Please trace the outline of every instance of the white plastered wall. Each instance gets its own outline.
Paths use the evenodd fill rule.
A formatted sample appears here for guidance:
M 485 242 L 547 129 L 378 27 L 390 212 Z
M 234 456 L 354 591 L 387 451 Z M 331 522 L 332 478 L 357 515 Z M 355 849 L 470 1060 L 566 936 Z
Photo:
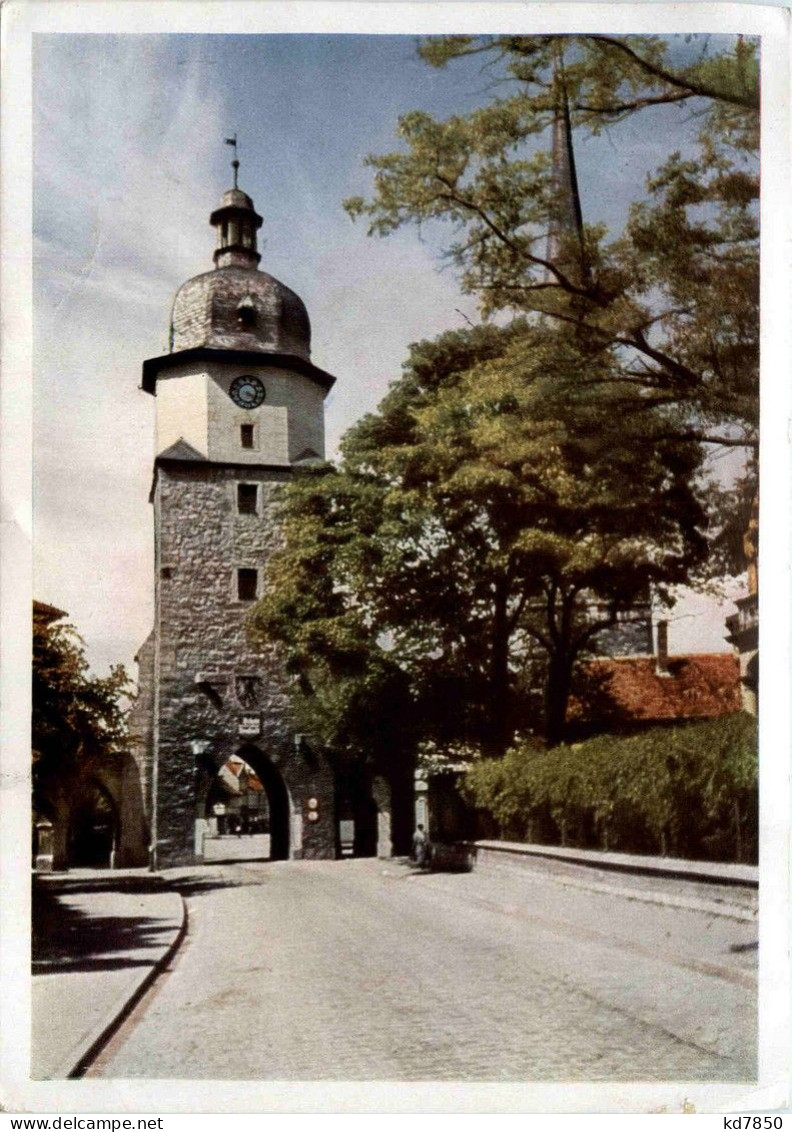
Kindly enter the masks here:
M 324 451 L 324 400 L 322 390 L 315 382 L 301 374 L 271 366 L 209 366 L 208 407 L 208 434 L 209 458 L 213 460 L 247 463 L 288 464 L 309 448 L 322 457 Z M 257 377 L 265 387 L 266 399 L 259 408 L 248 410 L 237 407 L 227 393 L 234 378 L 247 374 Z M 254 449 L 242 449 L 240 439 L 241 424 L 252 424 L 254 428 Z
M 182 438 L 204 456 L 208 452 L 207 374 L 174 370 L 160 375 L 157 381 L 156 402 L 156 454 L 161 453 Z
M 160 373 L 157 383 L 157 415 L 156 452 L 160 454 L 181 438 L 211 461 L 247 464 L 287 465 L 308 451 L 322 457 L 324 453 L 324 392 L 316 382 L 301 374 L 271 366 L 211 364 L 196 371 L 184 366 Z M 235 378 L 247 374 L 256 376 L 265 386 L 266 400 L 257 409 L 242 409 L 232 401 L 228 391 Z M 242 447 L 241 425 L 253 425 L 253 448 Z

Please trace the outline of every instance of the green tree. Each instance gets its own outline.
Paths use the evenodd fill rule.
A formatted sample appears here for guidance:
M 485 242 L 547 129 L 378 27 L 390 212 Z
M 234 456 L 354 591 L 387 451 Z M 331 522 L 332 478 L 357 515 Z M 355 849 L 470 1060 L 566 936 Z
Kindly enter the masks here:
M 282 511 L 286 550 L 270 559 L 265 598 L 255 607 L 250 623 L 251 637 L 260 644 L 275 640 L 283 646 L 286 669 L 293 677 L 293 706 L 296 727 L 310 735 L 334 757 L 339 768 L 351 760 L 378 768 L 378 763 L 407 757 L 414 744 L 409 689 L 403 671 L 379 645 L 375 627 L 364 617 L 344 579 L 351 547 L 359 547 L 369 528 L 365 516 L 376 500 L 363 484 L 344 478 L 329 463 L 316 468 L 299 470 L 285 493 Z
M 583 349 L 550 327 L 516 323 L 507 329 L 487 326 L 447 334 L 413 348 L 405 373 L 380 406 L 345 436 L 342 463 L 299 478 L 285 498 L 286 548 L 272 565 L 268 593 L 255 615 L 259 633 L 286 643 L 290 665 L 301 677 L 321 664 L 338 680 L 349 671 L 373 673 L 386 662 L 409 678 L 420 733 L 476 741 L 492 752 L 502 752 L 524 720 L 524 700 L 517 690 L 538 664 L 544 684 L 544 728 L 551 743 L 561 738 L 575 661 L 650 586 L 680 581 L 705 552 L 701 510 L 690 487 L 700 456 L 700 446 L 668 438 L 663 414 L 644 414 L 642 447 L 618 443 L 621 389 L 606 379 L 613 361 L 605 351 Z
M 485 57 L 498 97 L 470 113 L 440 122 L 416 110 L 398 121 L 403 150 L 366 159 L 374 174 L 374 197 L 345 202 L 352 217 L 367 216 L 371 233 L 385 235 L 408 223 L 448 222 L 457 234 L 447 247 L 466 291 L 479 296 L 482 311 L 536 312 L 559 323 L 583 340 L 619 352 L 612 379 L 637 391 L 634 414 L 657 406 L 669 410 L 668 429 L 674 436 L 756 449 L 758 417 L 758 68 L 755 43 L 740 39 L 710 54 L 707 38 L 691 37 L 686 65 L 672 65 L 669 43 L 656 37 L 584 36 L 443 37 L 424 41 L 419 52 L 430 65 L 441 67 L 461 56 Z M 690 154 L 670 153 L 648 183 L 646 199 L 634 204 L 624 231 L 612 238 L 598 226 L 565 226 L 558 213 L 570 207 L 559 192 L 545 133 L 566 106 L 571 126 L 592 133 L 657 105 L 675 103 L 702 115 L 698 149 Z
M 122 665 L 113 666 L 109 676 L 102 678 L 91 676 L 82 641 L 72 625 L 34 614 L 32 689 L 32 715 L 33 801 L 36 812 L 45 812 L 56 794 L 66 794 L 105 759 L 124 749 L 127 738 L 125 709 L 122 701 L 130 692 L 129 680 Z

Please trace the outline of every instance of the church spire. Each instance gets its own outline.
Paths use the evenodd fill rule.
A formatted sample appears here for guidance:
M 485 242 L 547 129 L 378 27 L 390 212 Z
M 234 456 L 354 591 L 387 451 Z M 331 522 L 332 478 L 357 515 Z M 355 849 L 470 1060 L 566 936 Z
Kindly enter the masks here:
M 213 256 L 217 268 L 230 267 L 244 267 L 256 270 L 261 257 L 257 249 L 257 232 L 264 220 L 256 213 L 252 199 L 238 188 L 238 175 L 239 165 L 236 134 L 231 138 L 225 138 L 225 143 L 234 147 L 234 158 L 232 162 L 234 186 L 224 194 L 219 208 L 211 214 L 210 222 L 217 230 L 217 246 Z
M 585 258 L 582 211 L 576 170 L 568 95 L 562 59 L 559 54 L 554 66 L 555 106 L 552 137 L 552 181 L 553 195 L 546 258 L 575 281 L 582 281 L 588 273 Z

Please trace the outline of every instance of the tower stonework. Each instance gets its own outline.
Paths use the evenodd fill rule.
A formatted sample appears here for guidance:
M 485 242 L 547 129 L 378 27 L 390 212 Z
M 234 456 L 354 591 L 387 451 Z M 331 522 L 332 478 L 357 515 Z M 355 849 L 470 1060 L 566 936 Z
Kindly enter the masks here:
M 143 363 L 143 389 L 156 397 L 156 452 L 151 496 L 155 529 L 155 626 L 139 655 L 140 696 L 132 718 L 142 782 L 149 800 L 152 863 L 157 867 L 201 861 L 209 820 L 209 791 L 226 760 L 238 755 L 254 769 L 268 796 L 272 859 L 323 858 L 339 855 L 337 788 L 330 758 L 306 736 L 296 734 L 290 708 L 288 682 L 275 647 L 253 648 L 246 633 L 249 614 L 263 588 L 266 564 L 282 539 L 276 512 L 279 492 L 299 463 L 324 458 L 324 400 L 335 379 L 311 363 L 309 318 L 300 297 L 259 268 L 256 234 L 261 223 L 250 198 L 236 187 L 226 193 L 210 220 L 217 230 L 215 269 L 188 281 L 177 291 L 172 316 L 169 353 Z

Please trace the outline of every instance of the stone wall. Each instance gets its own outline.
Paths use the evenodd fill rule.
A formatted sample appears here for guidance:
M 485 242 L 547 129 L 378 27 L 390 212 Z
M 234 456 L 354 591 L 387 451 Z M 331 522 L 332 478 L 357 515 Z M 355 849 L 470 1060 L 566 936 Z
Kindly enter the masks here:
M 119 826 L 118 840 L 114 865 L 120 868 L 145 866 L 148 862 L 150 834 L 144 789 L 137 761 L 132 755 L 125 755 L 121 761 L 114 781 L 107 783 L 117 807 Z
M 42 867 L 61 871 L 84 863 L 70 859 L 70 832 L 75 816 L 79 814 L 85 796 L 96 787 L 101 788 L 112 809 L 114 854 L 101 864 L 119 867 L 144 867 L 148 860 L 148 833 L 139 768 L 134 758 L 127 752 L 115 752 L 95 762 L 90 761 L 76 774 L 57 783 L 44 801 L 44 808 L 52 827 L 48 837 L 50 862 Z M 45 855 L 40 844 L 38 853 Z
M 131 753 L 136 765 L 146 817 L 149 818 L 150 784 L 153 753 L 155 637 L 153 630 L 139 649 L 135 658 L 138 666 L 138 691 L 130 711 L 128 721 Z
M 258 758 L 282 777 L 288 797 L 292 857 L 334 857 L 336 852 L 333 772 L 322 753 L 295 739 L 287 683 L 275 648 L 252 648 L 245 627 L 252 605 L 237 599 L 236 570 L 244 567 L 261 569 L 282 539 L 276 515 L 278 488 L 288 477 L 288 471 L 163 461 L 158 464 L 154 497 L 156 534 L 156 651 L 158 759 L 158 859 L 161 866 L 195 860 L 195 830 L 212 777 L 227 758 L 248 746 L 252 763 Z M 257 483 L 259 491 L 258 515 L 237 515 L 236 494 L 238 482 Z M 307 817 L 310 799 L 318 801 L 319 821 L 311 822 Z M 195 758 L 195 741 L 206 744 L 207 750 Z

